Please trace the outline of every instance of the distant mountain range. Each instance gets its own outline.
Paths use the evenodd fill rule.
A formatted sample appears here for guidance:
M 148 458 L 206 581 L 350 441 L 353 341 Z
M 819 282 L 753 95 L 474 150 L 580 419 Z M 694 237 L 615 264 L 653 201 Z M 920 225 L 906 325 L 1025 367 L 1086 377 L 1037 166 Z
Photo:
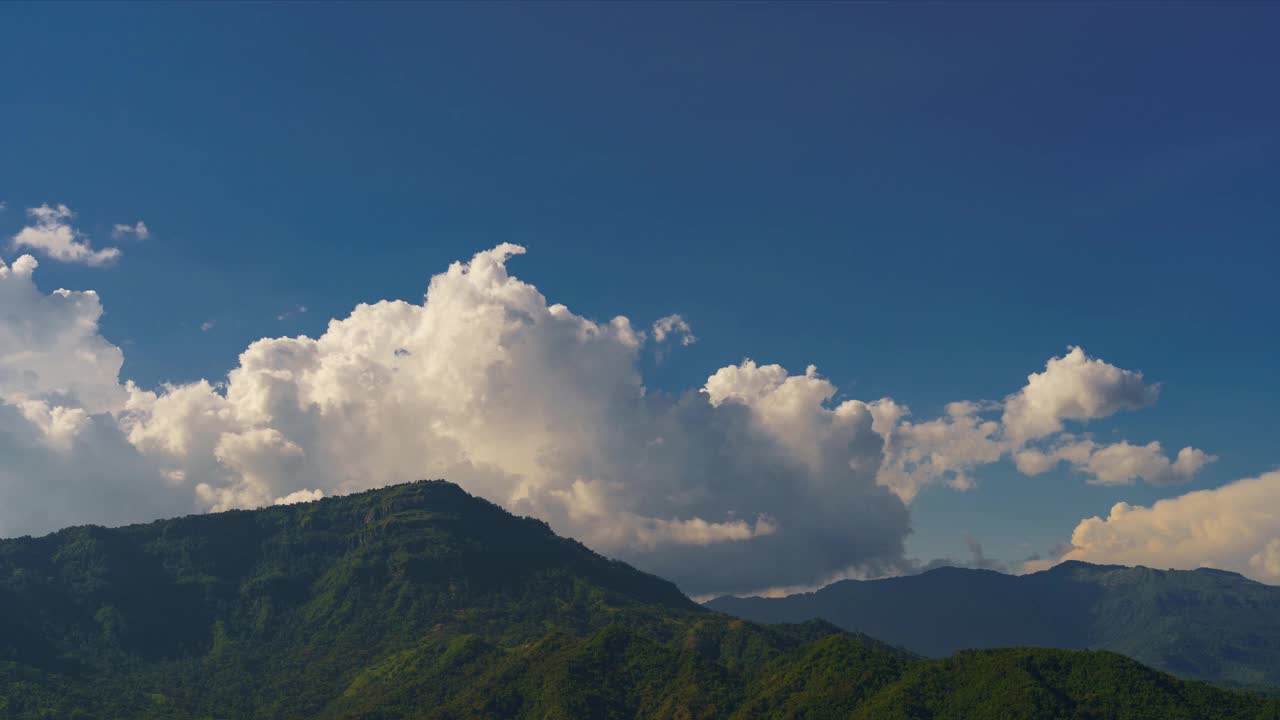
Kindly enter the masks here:
M 963 652 L 932 661 L 823 621 L 764 626 L 700 608 L 669 583 L 556 536 L 542 521 L 516 517 L 447 483 L 435 480 L 305 504 L 189 517 L 121 528 L 76 527 L 44 537 L 0 540 L 0 719 L 230 720 L 235 719 L 421 719 L 844 718 L 859 720 L 1176 719 L 1262 720 L 1280 718 L 1280 702 L 1173 678 L 1116 653 L 1022 648 Z M 935 600 L 916 596 L 893 627 L 906 628 Z M 962 625 L 978 610 L 956 596 L 947 616 Z M 998 598 L 981 611 L 993 625 L 1012 598 Z M 1131 607 L 1114 622 L 1139 621 L 1147 610 Z M 926 649 L 966 643 L 955 633 Z M 1064 596 L 1055 605 L 1064 621 L 1073 619 Z M 1016 588 L 1018 579 L 980 576 Z M 1098 608 L 1097 598 L 1085 593 L 1078 598 Z M 1023 608 L 1028 626 L 1040 615 Z M 1107 570 L 1068 568 L 1058 574 Z M 1064 629 L 1045 639 L 1069 637 Z
M 963 649 L 1008 646 L 1111 650 L 1179 676 L 1230 685 L 1280 687 L 1280 588 L 1261 584 L 1234 573 L 1208 569 L 1183 571 L 1091 564 L 1071 561 L 1042 572 L 1019 576 L 978 569 L 942 568 L 916 575 L 868 581 L 845 580 L 815 591 L 777 599 L 722 597 L 706 603 L 706 607 L 757 622 L 798 622 L 821 618 L 845 629 L 861 632 L 927 656 L 942 657 Z

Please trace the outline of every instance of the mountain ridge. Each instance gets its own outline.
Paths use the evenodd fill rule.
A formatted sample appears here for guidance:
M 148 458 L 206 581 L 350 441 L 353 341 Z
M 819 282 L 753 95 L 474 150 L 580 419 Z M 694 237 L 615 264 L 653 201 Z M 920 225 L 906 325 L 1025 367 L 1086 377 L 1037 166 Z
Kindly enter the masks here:
M 1070 649 L 1112 650 L 1180 676 L 1234 686 L 1280 686 L 1280 589 L 1229 571 L 1205 568 L 1185 571 L 1068 561 L 1034 574 L 1012 575 L 987 569 L 939 568 L 915 575 L 873 580 L 842 580 L 815 591 L 779 598 L 721 596 L 703 604 L 707 607 L 757 621 L 795 621 L 822 617 L 845 629 L 861 631 L 927 656 L 940 657 L 965 649 L 1015 645 Z
M 932 661 L 859 633 L 846 632 L 823 620 L 765 626 L 705 609 L 684 596 L 674 585 L 554 534 L 544 522 L 515 516 L 444 481 L 423 481 L 303 504 L 186 517 L 118 528 L 80 526 L 37 538 L 0 539 L 0 719 L 60 718 L 154 720 L 576 718 L 1075 718 L 1099 709 L 1117 720 L 1170 717 L 1262 720 L 1280 717 L 1280 703 L 1179 680 L 1117 655 L 1008 648 Z M 1001 715 L 972 699 L 975 688 L 1002 701 Z M 1152 715 L 1128 700 L 1134 696 L 1164 714 Z

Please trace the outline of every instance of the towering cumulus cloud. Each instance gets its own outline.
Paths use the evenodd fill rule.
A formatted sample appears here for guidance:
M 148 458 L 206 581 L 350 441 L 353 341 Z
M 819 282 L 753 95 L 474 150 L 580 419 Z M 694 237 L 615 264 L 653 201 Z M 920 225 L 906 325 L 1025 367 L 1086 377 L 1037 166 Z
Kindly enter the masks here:
M 118 523 L 195 510 L 196 506 L 179 494 L 167 491 L 160 473 L 126 441 L 112 414 L 123 408 L 128 392 L 117 382 L 123 354 L 96 332 L 102 308 L 96 293 L 60 290 L 44 295 L 32 282 L 38 261 L 24 254 L 9 265 L 0 260 L 0 536 L 48 530 L 73 523 Z
M 42 531 L 73 522 L 123 522 L 176 513 L 291 503 L 426 477 L 446 477 L 517 512 L 544 517 L 556 530 L 673 579 L 692 594 L 814 584 L 841 575 L 888 572 L 902 566 L 910 499 L 933 483 L 972 488 L 974 468 L 1010 457 L 1030 475 L 1064 462 L 1097 482 L 1183 482 L 1212 457 L 1188 447 L 1170 461 L 1157 443 L 1101 445 L 1065 432 L 1065 422 L 1082 422 L 1153 403 L 1156 390 L 1139 376 L 1072 349 L 1002 402 L 953 402 L 943 417 L 913 421 L 909 409 L 891 399 L 833 401 L 839 390 L 811 366 L 802 375 L 750 360 L 714 371 L 702 387 L 671 394 L 647 391 L 637 361 L 647 344 L 672 350 L 695 341 L 689 322 L 674 314 L 639 327 L 623 316 L 601 323 L 577 315 L 508 273 L 507 262 L 524 249 L 506 243 L 432 277 L 423 303 L 387 301 L 357 307 L 318 337 L 268 338 L 249 345 L 223 383 L 198 382 L 149 390 L 120 380 L 121 352 L 97 333 L 101 306 L 94 292 L 41 292 L 32 281 L 37 262 L 25 255 L 0 272 L 0 536 Z

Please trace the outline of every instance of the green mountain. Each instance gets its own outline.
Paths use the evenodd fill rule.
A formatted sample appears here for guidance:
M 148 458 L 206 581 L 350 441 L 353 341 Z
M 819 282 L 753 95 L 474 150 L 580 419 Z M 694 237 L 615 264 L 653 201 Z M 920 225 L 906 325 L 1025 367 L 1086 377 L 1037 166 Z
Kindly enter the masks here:
M 1280 718 L 1280 704 L 1173 678 L 1112 654 L 1017 649 L 929 662 L 863 635 L 841 631 L 822 621 L 768 627 L 706 610 L 686 599 L 674 586 L 553 534 L 543 522 L 516 517 L 443 481 L 405 485 L 302 505 L 197 516 L 114 529 L 81 526 L 43 537 L 0 541 L 0 718 L 208 719 L 221 718 L 873 718 L 1021 717 L 1032 718 Z
M 1215 570 L 1171 571 L 1067 562 L 1042 572 L 1017 577 L 987 570 L 943 568 L 913 576 L 870 581 L 840 581 L 815 592 L 774 599 L 722 597 L 707 603 L 707 607 L 758 622 L 798 622 L 820 617 L 846 629 L 862 632 L 928 656 L 941 657 L 963 649 L 1014 646 L 1111 650 L 1175 675 L 1229 685 L 1280 687 L 1280 588 L 1251 581 L 1238 574 Z

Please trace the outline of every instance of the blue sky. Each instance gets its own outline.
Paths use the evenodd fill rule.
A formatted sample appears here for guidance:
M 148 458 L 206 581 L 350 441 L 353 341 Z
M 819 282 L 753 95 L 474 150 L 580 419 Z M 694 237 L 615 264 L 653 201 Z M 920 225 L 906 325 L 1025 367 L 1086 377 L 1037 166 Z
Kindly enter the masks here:
M 1011 563 L 1067 540 L 1078 522 L 1123 501 L 1141 505 L 1276 468 L 1277 232 L 1280 227 L 1280 94 L 1276 90 L 1280 10 L 1260 4 L 993 4 L 115 5 L 103 4 L 7 5 L 0 10 L 0 66 L 7 70 L 0 124 L 0 234 L 9 239 L 28 223 L 23 209 L 65 202 L 95 246 L 117 244 L 124 256 L 109 268 L 41 261 L 38 286 L 97 290 L 106 309 L 100 334 L 124 350 L 122 377 L 146 387 L 224 377 L 250 342 L 265 337 L 319 334 L 358 303 L 392 298 L 419 302 L 433 274 L 505 241 L 529 248 L 510 271 L 577 314 L 600 321 L 623 313 L 641 326 L 674 312 L 688 320 L 700 342 L 639 360 L 647 387 L 676 393 L 747 357 L 801 374 L 811 362 L 849 398 L 893 397 L 924 420 L 955 400 L 1001 400 L 1071 345 L 1162 385 L 1158 404 L 1078 426 L 1101 439 L 1201 448 L 1219 457 L 1184 486 L 1091 485 L 1067 467 L 1025 478 L 1005 462 L 980 468 L 968 493 L 931 487 L 911 503 L 910 557 L 965 557 L 968 534 Z M 152 237 L 110 241 L 112 224 L 145 220 Z

